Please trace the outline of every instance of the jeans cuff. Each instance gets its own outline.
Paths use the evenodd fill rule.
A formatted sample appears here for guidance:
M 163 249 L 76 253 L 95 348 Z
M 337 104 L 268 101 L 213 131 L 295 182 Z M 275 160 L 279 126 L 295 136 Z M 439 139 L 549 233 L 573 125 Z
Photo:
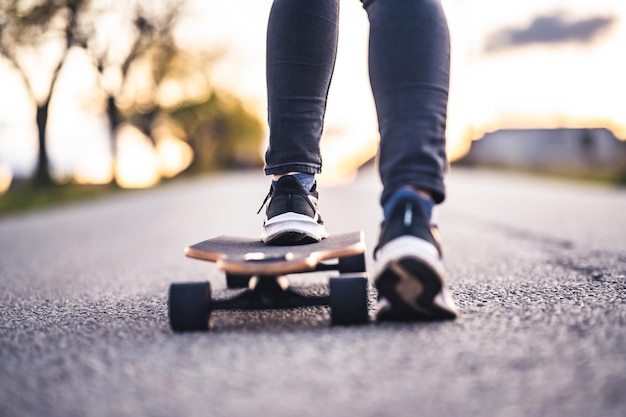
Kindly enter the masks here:
M 289 163 L 291 164 L 275 165 L 265 165 L 264 171 L 266 175 L 285 174 L 291 172 L 300 172 L 310 174 L 320 174 L 322 171 L 320 166 L 315 164 L 305 163 Z

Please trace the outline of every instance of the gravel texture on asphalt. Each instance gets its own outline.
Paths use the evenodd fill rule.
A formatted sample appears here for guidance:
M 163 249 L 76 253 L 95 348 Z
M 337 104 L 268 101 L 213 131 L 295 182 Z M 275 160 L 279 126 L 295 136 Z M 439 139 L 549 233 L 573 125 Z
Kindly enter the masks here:
M 166 295 L 170 282 L 210 280 L 217 298 L 230 293 L 215 265 L 183 257 L 184 246 L 220 234 L 256 236 L 263 218 L 254 214 L 268 189 L 267 180 L 260 174 L 240 173 L 170 183 L 155 189 L 40 212 L 0 218 L 0 416 L 381 416 L 626 416 L 626 190 L 495 172 L 454 169 L 449 178 L 449 199 L 437 211 L 450 285 L 463 316 L 455 321 L 438 323 L 373 323 L 362 326 L 330 326 L 329 309 L 320 307 L 289 311 L 215 312 L 212 332 L 175 334 L 168 327 Z M 377 238 L 381 213 L 376 202 L 381 188 L 373 170 L 363 170 L 354 183 L 320 190 L 321 209 L 330 233 L 365 230 L 370 255 Z M 327 291 L 324 275 L 293 280 L 315 294 Z M 369 291 L 372 317 L 376 294 Z

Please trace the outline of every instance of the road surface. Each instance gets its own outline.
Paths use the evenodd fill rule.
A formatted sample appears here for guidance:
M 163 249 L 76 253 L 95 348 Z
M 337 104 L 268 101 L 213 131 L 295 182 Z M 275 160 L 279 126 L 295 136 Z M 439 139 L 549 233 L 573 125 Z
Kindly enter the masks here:
M 626 416 L 626 190 L 496 172 L 453 169 L 449 177 L 449 199 L 436 213 L 442 233 L 450 284 L 463 316 L 453 322 L 330 327 L 328 309 L 319 307 L 286 312 L 215 313 L 215 329 L 209 333 L 173 334 L 168 327 L 165 296 L 170 282 L 210 280 L 218 296 L 226 291 L 224 280 L 212 264 L 183 257 L 184 246 L 218 234 L 258 235 L 263 216 L 254 214 L 267 192 L 268 181 L 259 174 L 239 173 L 173 182 L 156 189 L 121 194 L 107 199 L 0 219 L 0 416 L 449 416 Z M 331 233 L 363 229 L 370 250 L 375 246 L 381 214 L 376 201 L 381 187 L 373 170 L 364 170 L 353 184 L 321 190 L 321 209 Z M 316 291 L 325 291 L 323 277 L 316 276 L 307 282 Z

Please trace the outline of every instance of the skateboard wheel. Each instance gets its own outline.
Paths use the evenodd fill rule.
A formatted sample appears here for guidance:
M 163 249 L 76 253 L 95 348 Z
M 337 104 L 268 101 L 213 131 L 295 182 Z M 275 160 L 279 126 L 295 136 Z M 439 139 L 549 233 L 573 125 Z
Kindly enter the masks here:
M 367 272 L 366 271 L 365 253 L 339 258 L 338 263 L 338 269 L 340 274 Z
M 226 273 L 226 280 L 227 288 L 231 289 L 235 289 L 246 288 L 249 286 L 249 282 L 252 276 L 246 275 L 241 275 Z
M 343 276 L 330 278 L 329 282 L 330 292 L 329 302 L 331 311 L 331 318 L 332 324 L 338 325 L 359 324 L 363 324 L 369 321 L 368 309 L 367 282 L 367 278 L 362 274 L 355 274 L 348 276 Z
M 191 331 L 205 331 L 209 329 L 211 290 L 210 282 L 201 282 L 199 283 L 177 283 L 171 284 L 169 289 L 168 306 L 169 319 L 171 328 L 176 332 Z

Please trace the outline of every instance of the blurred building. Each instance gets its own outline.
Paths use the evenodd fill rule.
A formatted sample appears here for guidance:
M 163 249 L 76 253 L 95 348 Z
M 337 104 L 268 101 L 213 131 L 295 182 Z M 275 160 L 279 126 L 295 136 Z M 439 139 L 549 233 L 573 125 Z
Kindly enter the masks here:
M 535 129 L 501 130 L 486 135 L 481 139 L 473 142 L 469 152 L 458 164 L 520 169 L 583 177 L 626 181 L 626 142 L 618 140 L 611 131 L 603 128 L 585 129 Z

